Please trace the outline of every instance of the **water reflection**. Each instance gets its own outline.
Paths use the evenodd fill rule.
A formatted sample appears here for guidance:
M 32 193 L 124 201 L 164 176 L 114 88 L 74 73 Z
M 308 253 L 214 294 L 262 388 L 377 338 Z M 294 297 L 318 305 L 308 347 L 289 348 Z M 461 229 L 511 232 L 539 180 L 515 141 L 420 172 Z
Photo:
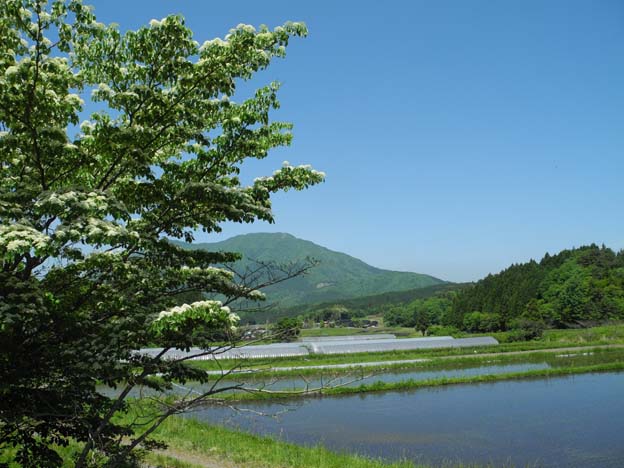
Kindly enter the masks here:
M 198 418 L 261 434 L 272 434 L 292 442 L 306 444 L 322 443 L 331 449 L 344 450 L 390 459 L 408 458 L 413 461 L 439 465 L 448 462 L 503 465 L 511 463 L 517 466 L 606 467 L 624 466 L 624 440 L 622 434 L 624 427 L 624 373 L 586 374 L 572 377 L 444 387 L 407 392 L 394 392 L 310 399 L 293 403 L 291 412 L 285 412 L 277 419 L 234 413 L 225 408 L 207 408 L 195 414 Z M 248 405 L 255 411 L 271 414 L 284 411 L 284 403 L 257 403 Z

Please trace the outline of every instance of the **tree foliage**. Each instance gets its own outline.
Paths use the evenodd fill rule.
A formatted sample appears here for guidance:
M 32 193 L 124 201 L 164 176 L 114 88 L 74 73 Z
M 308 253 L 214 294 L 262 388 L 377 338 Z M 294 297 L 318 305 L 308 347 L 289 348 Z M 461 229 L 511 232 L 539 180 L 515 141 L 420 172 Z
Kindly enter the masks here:
M 294 341 L 299 337 L 303 323 L 299 319 L 286 317 L 281 319 L 276 323 L 272 326 L 273 334 L 277 340 L 286 342 L 290 342 Z
M 192 241 L 194 231 L 218 232 L 223 222 L 273 221 L 271 195 L 282 190 L 303 189 L 322 180 L 324 175 L 306 166 L 294 167 L 286 163 L 271 176 L 257 178 L 249 186 L 240 181 L 241 165 L 248 158 L 264 159 L 272 148 L 291 143 L 290 123 L 272 121 L 268 114 L 278 107 L 278 83 L 270 83 L 239 103 L 233 99 L 237 84 L 268 66 L 274 57 L 283 57 L 290 37 L 307 35 L 305 25 L 291 22 L 272 30 L 240 25 L 223 38 L 197 43 L 181 16 L 170 16 L 133 31 L 121 32 L 116 26 L 98 23 L 91 9 L 76 1 L 0 0 L 0 447 L 17 446 L 17 461 L 25 466 L 51 466 L 61 463 L 51 444 L 65 445 L 70 438 L 85 443 L 76 465 L 85 467 L 93 450 L 106 455 L 113 465 L 127 459 L 138 444 L 146 444 L 151 431 L 166 417 L 203 401 L 201 397 L 161 409 L 138 435 L 133 432 L 138 426 L 113 423 L 112 415 L 127 408 L 125 398 L 137 384 L 163 391 L 174 380 L 208 380 L 207 374 L 185 365 L 184 359 L 164 359 L 166 349 L 208 348 L 217 340 L 230 340 L 238 318 L 224 305 L 238 298 L 260 299 L 261 293 L 218 266 L 238 259 L 237 254 L 184 249 L 167 241 L 166 237 Z M 182 306 L 180 296 L 205 292 L 219 294 L 225 302 L 199 300 Z M 97 382 L 122 389 L 120 398 L 109 399 L 96 391 Z M 137 353 L 138 349 L 155 344 L 165 349 L 153 357 Z
M 624 318 L 624 252 L 615 253 L 609 248 L 591 245 L 575 249 L 565 250 L 553 256 L 547 254 L 539 263 L 534 261 L 523 264 L 514 265 L 495 275 L 490 275 L 478 282 L 473 287 L 462 290 L 455 298 L 449 318 L 450 324 L 472 331 L 491 331 L 517 328 L 518 320 L 534 322 L 532 326 L 519 328 L 534 330 L 528 334 L 540 334 L 538 330 L 544 324 L 559 327 L 574 326 L 607 320 Z
M 448 325 L 448 315 L 451 309 L 452 300 L 457 292 L 452 290 L 451 291 L 439 292 L 425 299 L 417 299 L 408 303 L 395 306 L 388 310 L 384 315 L 384 324 L 391 326 L 414 327 L 425 335 L 429 328 L 434 325 Z

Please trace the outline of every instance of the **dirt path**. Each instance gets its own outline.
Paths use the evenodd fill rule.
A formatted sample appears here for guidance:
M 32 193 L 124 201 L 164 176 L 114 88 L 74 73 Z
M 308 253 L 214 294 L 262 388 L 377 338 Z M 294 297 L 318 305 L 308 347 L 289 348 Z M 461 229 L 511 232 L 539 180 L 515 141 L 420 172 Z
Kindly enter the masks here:
M 157 454 L 172 458 L 192 465 L 195 467 L 210 468 L 243 468 L 243 465 L 237 465 L 225 459 L 218 457 L 212 457 L 206 454 L 195 452 L 187 452 L 178 450 L 174 447 L 169 447 L 165 450 L 160 450 L 156 452 Z

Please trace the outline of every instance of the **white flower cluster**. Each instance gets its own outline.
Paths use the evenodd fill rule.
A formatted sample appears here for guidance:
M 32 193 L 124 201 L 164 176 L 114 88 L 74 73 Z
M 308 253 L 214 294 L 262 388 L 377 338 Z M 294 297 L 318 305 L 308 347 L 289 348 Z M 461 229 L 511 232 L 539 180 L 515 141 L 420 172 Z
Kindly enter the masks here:
M 255 182 L 262 182 L 273 181 L 275 176 L 281 175 L 284 171 L 291 171 L 296 169 L 300 170 L 304 170 L 315 176 L 318 176 L 325 179 L 326 175 L 325 172 L 319 171 L 312 169 L 311 165 L 306 164 L 306 165 L 293 166 L 287 161 L 283 161 L 282 168 L 274 171 L 272 176 L 266 176 L 258 177 L 253 180 Z
M 9 77 L 18 73 L 19 69 L 17 66 L 8 66 L 4 73 L 6 77 Z
M 108 84 L 104 83 L 99 83 L 97 88 L 92 90 L 91 95 L 93 100 L 104 100 L 113 98 L 117 94 Z
M 185 265 L 180 268 L 182 274 L 203 274 L 220 275 L 225 276 L 231 278 L 233 275 L 233 273 L 227 270 L 219 268 L 213 267 L 202 268 L 198 267 L 189 267 Z
M 267 176 L 260 176 L 262 177 L 257 177 L 253 179 L 253 182 L 256 184 L 268 181 L 273 180 L 273 177 Z M 263 186 L 262 188 L 264 188 Z
M 273 39 L 273 34 L 267 31 L 263 31 L 265 32 L 262 32 L 257 35 L 257 39 L 258 39 L 264 42 L 267 42 Z
M 214 39 L 205 41 L 200 47 L 199 50 L 201 52 L 212 47 L 225 47 L 229 46 L 229 43 L 225 41 L 220 38 L 216 38 Z
M 0 226 L 0 248 L 4 248 L 11 255 L 28 252 L 32 249 L 38 250 L 46 248 L 50 242 L 50 237 L 38 231 L 32 227 L 22 224 L 15 224 L 10 226 L 4 225 Z
M 100 244 L 107 244 L 112 245 L 127 240 L 129 236 L 136 239 L 140 236 L 136 231 L 130 230 L 113 222 L 91 217 L 78 223 L 60 224 L 57 228 L 54 235 L 55 241 L 60 242 L 77 241 L 82 239 L 85 243 Z
M 256 31 L 255 27 L 251 25 L 242 23 L 239 23 L 235 29 L 236 30 L 242 30 L 246 32 L 253 33 L 257 32 Z M 234 30 L 231 30 L 231 32 L 234 32 Z
M 266 298 L 266 295 L 262 292 L 258 290 L 254 290 L 248 293 L 248 297 L 253 300 L 262 300 Z
M 48 206 L 59 208 L 65 208 L 70 211 L 73 206 L 83 210 L 94 211 L 105 211 L 108 205 L 106 196 L 101 193 L 92 191 L 87 193 L 74 191 L 68 191 L 63 193 L 48 193 L 43 196 L 35 203 L 35 207 L 40 208 Z
M 84 120 L 79 126 L 82 132 L 92 132 L 96 127 L 94 123 L 89 121 Z
M 125 234 L 126 231 L 124 227 L 115 224 L 110 222 L 95 218 L 89 218 L 86 227 L 86 233 L 88 237 L 96 238 L 100 236 L 104 236 L 112 239 L 118 236 Z
M 71 93 L 64 96 L 64 98 L 65 102 L 69 104 L 76 107 L 80 107 L 84 105 L 84 101 L 80 96 L 76 94 Z
M 199 301 L 174 307 L 170 309 L 162 311 L 159 314 L 157 320 L 160 320 L 167 317 L 179 314 L 183 314 L 190 310 L 198 308 L 204 308 L 209 309 L 212 315 L 216 315 L 226 313 L 231 326 L 234 326 L 240 319 L 238 315 L 231 312 L 229 307 L 223 306 L 221 301 L 207 300 L 205 301 Z

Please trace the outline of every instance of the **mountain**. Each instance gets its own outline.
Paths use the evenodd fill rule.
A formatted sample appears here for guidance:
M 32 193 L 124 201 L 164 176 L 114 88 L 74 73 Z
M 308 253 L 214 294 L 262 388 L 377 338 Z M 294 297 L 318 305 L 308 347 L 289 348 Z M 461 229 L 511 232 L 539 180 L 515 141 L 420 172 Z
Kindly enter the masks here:
M 243 258 L 234 268 L 244 268 L 253 260 L 283 263 L 301 261 L 308 257 L 316 260 L 320 263 L 310 270 L 308 274 L 272 286 L 263 290 L 267 295 L 267 301 L 279 304 L 280 308 L 312 303 L 324 302 L 426 287 L 445 283 L 445 281 L 424 274 L 383 270 L 369 265 L 360 260 L 343 253 L 333 251 L 309 241 L 303 240 L 286 233 L 256 233 L 236 236 L 221 242 L 188 244 L 177 243 L 187 248 L 237 252 L 242 254 Z
M 470 287 L 472 283 L 457 283 L 445 282 L 430 286 L 405 290 L 385 292 L 367 296 L 361 296 L 354 298 L 337 301 L 324 302 L 315 304 L 301 305 L 299 309 L 306 312 L 313 312 L 329 308 L 336 305 L 340 305 L 354 312 L 380 313 L 387 308 L 407 304 L 416 300 L 420 300 L 442 295 L 446 293 L 457 291 Z
M 257 323 L 274 322 L 284 317 L 310 316 L 314 314 L 338 307 L 347 310 L 352 317 L 364 317 L 370 315 L 382 315 L 394 308 L 401 307 L 418 300 L 424 300 L 434 297 L 440 297 L 450 293 L 457 292 L 464 288 L 470 287 L 473 283 L 456 283 L 447 282 L 421 288 L 388 292 L 367 296 L 360 296 L 348 299 L 339 299 L 325 302 L 297 305 L 284 308 L 270 308 L 266 310 L 254 310 L 248 313 L 244 312 L 239 313 L 244 323 Z

